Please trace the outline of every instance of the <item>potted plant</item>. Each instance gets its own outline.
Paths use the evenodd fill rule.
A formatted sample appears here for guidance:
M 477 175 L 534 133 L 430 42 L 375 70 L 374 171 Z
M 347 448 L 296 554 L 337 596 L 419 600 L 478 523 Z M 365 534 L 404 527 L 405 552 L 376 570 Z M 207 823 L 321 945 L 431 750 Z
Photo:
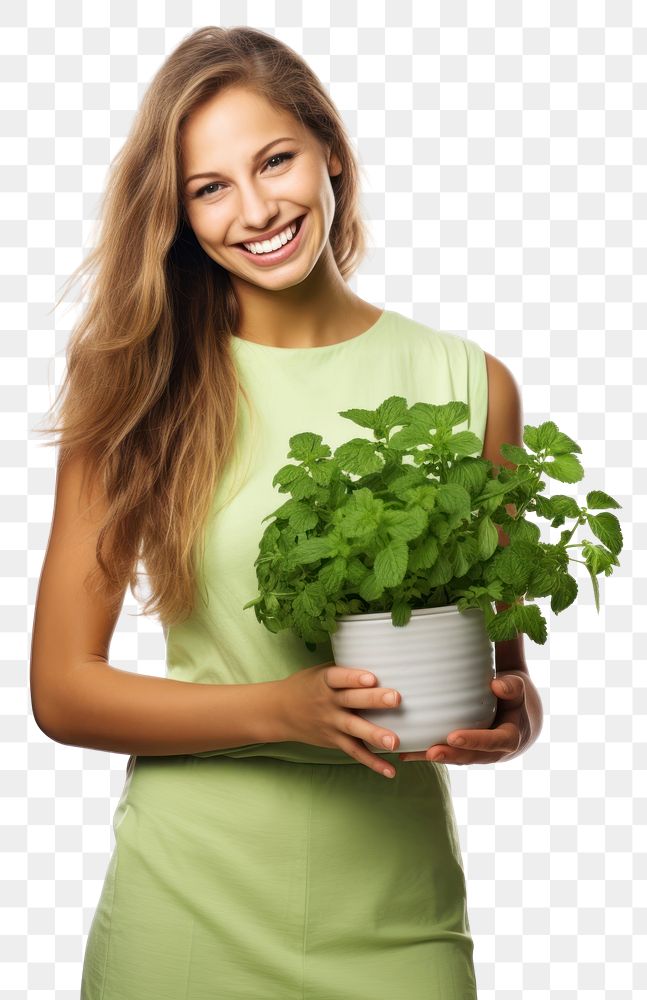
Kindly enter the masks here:
M 533 598 L 550 597 L 551 610 L 557 615 L 573 603 L 579 590 L 568 563 L 580 562 L 588 569 L 599 614 L 599 574 L 611 575 L 623 543 L 620 522 L 608 509 L 622 506 L 599 489 L 588 492 L 583 508 L 568 495 L 544 496 L 545 476 L 563 483 L 576 483 L 584 477 L 579 445 L 549 420 L 536 427 L 524 425 L 523 447 L 504 442 L 500 454 L 516 467 L 498 466 L 481 456 L 482 442 L 473 432 L 453 429 L 469 420 L 468 404 L 454 400 L 441 405 L 419 402 L 409 407 L 405 398 L 392 395 L 374 410 L 348 409 L 339 415 L 372 432 L 374 440 L 356 436 L 332 452 L 319 435 L 305 431 L 290 438 L 288 457 L 295 461 L 278 469 L 272 484 L 291 496 L 263 520 L 272 519 L 261 538 L 256 566 L 259 594 L 243 608 L 253 607 L 258 621 L 273 633 L 290 628 L 310 650 L 330 638 L 336 664 L 371 668 L 381 686 L 395 687 L 402 695 L 400 707 L 358 713 L 398 732 L 401 751 L 415 751 L 444 740 L 454 728 L 489 728 L 494 718 L 497 700 L 489 685 L 495 674 L 492 643 L 524 633 L 540 645 L 547 640 L 546 620 Z M 540 526 L 527 518 L 528 513 L 548 520 L 553 529 L 573 520 L 555 543 L 541 541 Z M 576 529 L 586 524 L 596 540 L 572 541 Z M 509 545 L 501 545 L 497 525 L 508 535 Z M 508 605 L 497 612 L 494 601 Z

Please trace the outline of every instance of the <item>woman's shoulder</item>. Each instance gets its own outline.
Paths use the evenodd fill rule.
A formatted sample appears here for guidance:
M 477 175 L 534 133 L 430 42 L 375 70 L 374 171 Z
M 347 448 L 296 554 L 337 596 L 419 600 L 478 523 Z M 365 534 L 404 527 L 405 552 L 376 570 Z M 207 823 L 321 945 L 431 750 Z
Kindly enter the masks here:
M 398 328 L 398 332 L 420 345 L 425 344 L 431 348 L 448 353 L 463 354 L 467 351 L 477 350 L 481 352 L 482 348 L 473 340 L 460 334 L 441 329 L 421 320 L 395 310 L 389 310 Z

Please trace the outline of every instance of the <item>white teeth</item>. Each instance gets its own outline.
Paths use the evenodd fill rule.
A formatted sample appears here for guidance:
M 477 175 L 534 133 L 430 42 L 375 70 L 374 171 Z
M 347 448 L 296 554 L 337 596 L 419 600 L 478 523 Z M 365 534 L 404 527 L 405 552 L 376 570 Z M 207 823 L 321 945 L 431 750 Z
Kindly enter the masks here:
M 291 223 L 288 227 L 271 239 L 260 242 L 248 243 L 243 243 L 246 249 L 254 253 L 261 253 L 273 251 L 284 245 L 294 237 L 297 228 L 296 223 Z

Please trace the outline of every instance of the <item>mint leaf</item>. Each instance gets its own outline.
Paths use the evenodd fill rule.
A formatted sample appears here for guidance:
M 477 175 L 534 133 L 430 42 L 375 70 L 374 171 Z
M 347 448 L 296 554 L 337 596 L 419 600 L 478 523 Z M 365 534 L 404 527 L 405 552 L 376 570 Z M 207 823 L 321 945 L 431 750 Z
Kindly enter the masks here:
M 485 560 L 489 558 L 495 550 L 498 544 L 499 538 L 497 530 L 490 517 L 486 515 L 479 524 L 477 531 L 478 554 L 481 560 Z
M 523 437 L 522 439 L 525 445 L 533 452 L 537 453 L 541 450 L 539 442 L 539 435 L 538 428 L 527 424 L 524 427 Z
M 496 613 L 494 617 L 489 622 L 487 631 L 490 639 L 495 642 L 504 641 L 515 638 L 518 633 L 516 622 L 515 609 L 515 604 L 510 607 Z
M 517 624 L 519 632 L 524 632 L 528 634 L 529 638 L 539 644 L 545 644 L 547 637 L 547 631 L 546 622 L 539 608 L 536 604 L 515 605 L 515 620 Z
M 556 494 L 549 498 L 545 498 L 548 502 L 553 515 L 561 515 L 570 518 L 577 518 L 580 514 L 580 508 L 576 501 L 571 497 L 566 495 Z
M 296 435 L 290 438 L 290 449 L 288 456 L 303 462 L 310 462 L 330 455 L 330 450 L 328 446 L 323 444 L 321 435 L 315 434 L 309 432 L 305 432 Z
M 406 544 L 398 540 L 394 540 L 377 554 L 373 568 L 378 585 L 383 588 L 396 586 L 402 582 L 407 568 L 408 558 L 408 548 Z
M 582 545 L 582 553 L 586 562 L 591 568 L 596 575 L 603 572 L 608 576 L 615 558 L 612 553 L 602 546 L 594 544 L 585 540 Z
M 619 508 L 622 506 L 615 499 L 604 492 L 596 490 L 597 491 L 590 491 L 586 496 L 586 503 L 588 507 L 592 509 L 613 508 Z
M 376 429 L 378 422 L 375 411 L 366 409 L 358 409 L 354 408 L 343 411 L 338 411 L 339 415 L 350 420 L 359 425 L 371 429 Z
M 456 483 L 445 483 L 438 488 L 436 501 L 438 508 L 448 513 L 454 513 L 466 519 L 469 517 L 471 506 L 471 499 L 469 494 L 465 488 Z
M 482 456 L 482 441 L 469 428 L 470 409 L 466 402 L 454 399 L 442 404 L 421 401 L 408 408 L 406 398 L 393 395 L 373 410 L 356 408 L 340 411 L 341 416 L 373 434 L 349 439 L 332 452 L 319 435 L 305 431 L 289 438 L 288 456 L 295 462 L 280 466 L 271 483 L 285 498 L 261 523 L 264 527 L 255 564 L 259 593 L 244 605 L 273 634 L 289 628 L 312 651 L 334 633 L 339 615 L 390 611 L 394 625 L 408 624 L 413 609 L 456 604 L 461 611 L 482 607 L 488 635 L 495 641 L 524 633 L 537 643 L 546 642 L 546 622 L 532 598 L 549 597 L 553 614 L 569 608 L 578 595 L 576 579 L 568 572 L 571 552 L 581 549 L 599 611 L 599 574 L 611 575 L 623 545 L 620 521 L 607 510 L 621 505 L 601 489 L 588 491 L 586 509 L 566 494 L 545 497 L 546 479 L 577 483 L 583 477 L 579 445 L 552 421 L 524 426 L 523 444 L 501 443 L 502 466 Z M 560 532 L 557 541 L 542 541 L 539 525 L 529 518 L 547 518 L 550 529 L 559 528 L 569 517 L 574 523 Z M 601 544 L 572 541 L 576 530 L 586 524 Z M 505 612 L 494 612 L 492 602 L 507 606 Z
M 551 608 L 554 613 L 558 614 L 573 603 L 578 593 L 578 585 L 574 577 L 567 573 L 557 574 L 553 592 L 551 599 Z
M 516 464 L 529 464 L 531 460 L 531 457 L 525 449 L 515 445 L 509 444 L 501 444 L 500 449 L 501 455 L 506 459 Z
M 557 457 L 551 462 L 543 462 L 542 467 L 543 471 L 550 477 L 562 482 L 573 483 L 582 479 L 584 475 L 584 471 L 582 466 L 578 459 L 573 455 L 569 454 L 562 454 Z
M 481 452 L 482 448 L 482 441 L 475 434 L 469 431 L 462 431 L 452 435 L 448 440 L 447 447 L 452 454 L 457 455 L 469 456 L 476 452 Z
M 402 397 L 398 396 L 393 396 L 388 398 L 377 408 L 376 415 L 379 426 L 389 430 L 394 426 L 402 424 L 408 419 L 408 408 L 406 400 Z
M 451 466 L 447 470 L 445 476 L 447 482 L 460 484 L 468 493 L 475 496 L 484 488 L 487 477 L 487 470 L 485 461 L 481 458 L 467 457 Z M 482 447 L 480 441 L 478 447 Z
M 617 554 L 621 551 L 623 544 L 622 534 L 620 524 L 617 517 L 610 513 L 602 513 L 597 515 L 587 514 L 587 520 L 590 527 L 593 532 L 613 554 Z
M 339 446 L 334 453 L 334 457 L 344 471 L 359 475 L 364 475 L 381 470 L 384 464 L 380 456 L 375 454 L 374 445 L 366 439 L 356 438 Z
M 541 535 L 538 525 L 522 517 L 520 518 L 510 518 L 503 529 L 508 536 L 512 544 L 522 541 L 534 544 L 539 542 Z

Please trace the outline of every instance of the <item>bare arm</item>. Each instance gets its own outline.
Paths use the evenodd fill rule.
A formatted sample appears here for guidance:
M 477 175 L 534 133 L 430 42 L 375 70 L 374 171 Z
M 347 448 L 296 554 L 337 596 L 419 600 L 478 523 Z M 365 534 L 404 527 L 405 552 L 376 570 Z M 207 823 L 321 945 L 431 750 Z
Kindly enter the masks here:
M 91 506 L 81 494 L 82 460 L 76 456 L 58 466 L 53 522 L 36 598 L 30 665 L 30 689 L 34 716 L 40 729 L 57 742 L 119 753 L 143 755 L 188 754 L 286 738 L 279 730 L 279 681 L 242 685 L 199 684 L 131 673 L 108 664 L 109 647 L 120 609 L 110 608 L 82 585 L 87 572 L 95 565 L 95 546 L 102 501 L 95 491 Z

